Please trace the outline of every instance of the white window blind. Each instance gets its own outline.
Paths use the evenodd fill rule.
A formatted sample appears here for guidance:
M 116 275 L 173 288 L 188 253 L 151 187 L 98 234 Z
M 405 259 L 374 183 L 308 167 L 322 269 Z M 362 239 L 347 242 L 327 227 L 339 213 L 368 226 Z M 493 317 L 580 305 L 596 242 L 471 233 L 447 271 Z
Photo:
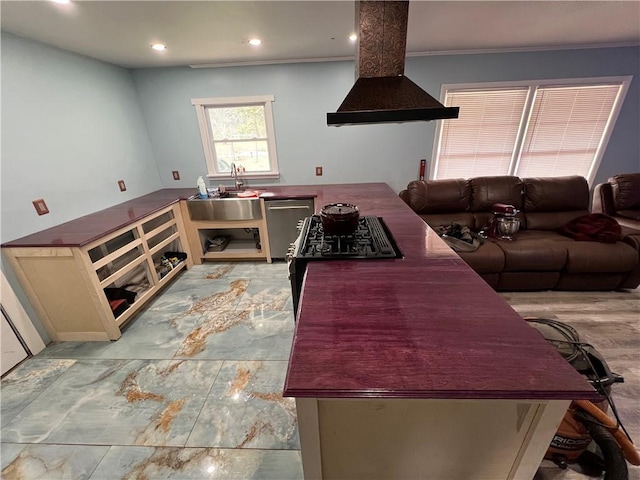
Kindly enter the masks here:
M 538 177 L 572 175 L 580 174 L 586 177 L 601 144 L 604 133 L 613 111 L 614 104 L 621 88 L 620 84 L 614 85 L 572 87 L 554 87 L 538 88 L 536 92 L 529 124 L 527 128 L 520 159 L 516 169 L 517 175 L 524 177 Z
M 442 131 L 437 166 L 438 178 L 450 178 L 471 177 L 487 175 L 498 175 L 509 170 L 510 165 L 529 89 L 525 87 L 520 88 L 487 90 L 483 91 L 454 91 L 446 93 L 445 106 L 460 106 L 459 119 L 442 121 Z
M 516 175 L 522 177 L 581 175 L 592 181 L 632 76 L 602 79 L 584 79 L 580 81 L 519 82 L 515 84 L 459 86 L 447 89 L 443 103 L 447 106 L 460 106 L 459 119 L 443 120 L 438 126 L 432 175 L 436 179 L 502 175 Z

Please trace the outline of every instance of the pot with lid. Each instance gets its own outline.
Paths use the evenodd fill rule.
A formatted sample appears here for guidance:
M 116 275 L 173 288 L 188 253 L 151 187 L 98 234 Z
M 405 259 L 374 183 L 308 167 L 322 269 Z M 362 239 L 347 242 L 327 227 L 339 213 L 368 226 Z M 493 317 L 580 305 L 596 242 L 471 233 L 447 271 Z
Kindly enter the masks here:
M 357 228 L 360 216 L 358 208 L 356 205 L 345 203 L 332 203 L 324 206 L 321 210 L 320 215 L 324 233 L 326 235 L 336 235 L 340 236 L 353 234 Z

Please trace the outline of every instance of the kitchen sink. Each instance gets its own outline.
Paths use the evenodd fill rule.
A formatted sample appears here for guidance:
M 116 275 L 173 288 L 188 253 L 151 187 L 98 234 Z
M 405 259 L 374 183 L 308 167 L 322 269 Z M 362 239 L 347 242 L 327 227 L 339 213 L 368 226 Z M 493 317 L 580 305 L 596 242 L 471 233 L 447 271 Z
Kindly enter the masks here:
M 187 200 L 187 207 L 191 220 L 196 221 L 232 221 L 262 219 L 262 214 L 261 207 L 259 198 L 238 198 L 238 192 L 229 192 L 225 198 L 211 198 L 203 199 L 191 197 Z

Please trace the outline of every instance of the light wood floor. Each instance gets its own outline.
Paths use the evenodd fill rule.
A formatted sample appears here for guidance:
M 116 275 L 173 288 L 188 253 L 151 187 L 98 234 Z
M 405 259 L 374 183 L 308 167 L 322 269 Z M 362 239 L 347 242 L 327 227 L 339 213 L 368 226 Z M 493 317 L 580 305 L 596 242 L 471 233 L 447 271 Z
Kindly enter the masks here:
M 532 316 L 555 319 L 567 323 L 577 330 L 581 340 L 592 344 L 603 356 L 612 372 L 623 375 L 625 382 L 612 385 L 612 396 L 617 406 L 622 422 L 636 445 L 640 445 L 640 288 L 622 292 L 510 292 L 500 294 L 521 316 Z M 579 466 L 570 466 L 569 470 L 564 471 L 557 468 L 550 462 L 545 462 L 534 480 L 567 480 L 591 478 L 579 473 Z M 629 466 L 629 480 L 640 480 L 640 468 Z

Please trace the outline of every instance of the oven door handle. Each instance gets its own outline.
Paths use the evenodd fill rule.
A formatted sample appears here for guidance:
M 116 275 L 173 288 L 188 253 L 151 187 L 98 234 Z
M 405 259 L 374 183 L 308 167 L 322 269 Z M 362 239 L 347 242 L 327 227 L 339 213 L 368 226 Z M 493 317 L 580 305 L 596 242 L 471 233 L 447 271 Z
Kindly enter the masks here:
M 302 206 L 268 206 L 267 209 L 270 210 L 287 210 L 300 209 L 309 210 L 312 208 L 311 207 L 304 205 L 300 205 Z

